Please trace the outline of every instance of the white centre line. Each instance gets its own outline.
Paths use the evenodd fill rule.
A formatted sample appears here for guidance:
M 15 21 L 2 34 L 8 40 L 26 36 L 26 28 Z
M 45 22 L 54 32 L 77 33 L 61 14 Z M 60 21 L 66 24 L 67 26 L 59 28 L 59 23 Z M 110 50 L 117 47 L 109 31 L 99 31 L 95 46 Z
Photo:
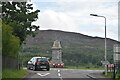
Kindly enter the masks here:
M 62 79 L 64 78 L 60 77 L 61 80 L 64 80 Z
M 61 75 L 59 72 L 58 74 L 59 78 Z
M 60 78 L 60 80 L 64 80 L 63 79 L 61 76 L 60 70 L 58 70 L 58 75 Z
M 61 70 L 58 70 L 58 74 L 60 71 Z

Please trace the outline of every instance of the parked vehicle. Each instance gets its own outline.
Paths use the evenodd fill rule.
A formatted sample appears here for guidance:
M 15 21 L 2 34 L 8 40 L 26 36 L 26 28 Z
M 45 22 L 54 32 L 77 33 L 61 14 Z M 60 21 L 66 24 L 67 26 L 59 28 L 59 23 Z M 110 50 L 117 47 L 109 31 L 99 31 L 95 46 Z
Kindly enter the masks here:
M 47 58 L 45 57 L 33 57 L 29 62 L 28 60 L 27 69 L 33 69 L 34 71 L 40 69 L 46 69 L 48 72 L 50 69 L 50 65 L 48 64 L 50 64 Z
M 52 67 L 64 67 L 64 63 L 51 63 Z

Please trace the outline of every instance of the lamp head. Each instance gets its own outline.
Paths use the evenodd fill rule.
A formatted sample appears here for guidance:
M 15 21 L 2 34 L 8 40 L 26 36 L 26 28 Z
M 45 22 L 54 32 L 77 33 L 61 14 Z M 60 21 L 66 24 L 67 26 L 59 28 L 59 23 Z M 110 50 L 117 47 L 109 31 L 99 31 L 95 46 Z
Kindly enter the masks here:
M 90 14 L 90 16 L 99 16 L 96 14 Z

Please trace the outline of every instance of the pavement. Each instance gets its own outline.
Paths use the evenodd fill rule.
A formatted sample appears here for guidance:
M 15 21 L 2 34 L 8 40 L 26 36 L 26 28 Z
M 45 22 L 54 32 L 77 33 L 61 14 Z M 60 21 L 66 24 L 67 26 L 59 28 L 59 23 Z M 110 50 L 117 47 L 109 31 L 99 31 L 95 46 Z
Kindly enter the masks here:
M 113 79 L 109 79 L 103 76 L 102 73 L 104 70 L 90 70 L 76 69 L 61 69 L 55 68 L 57 69 L 50 69 L 50 71 L 42 70 L 37 71 L 29 70 L 29 74 L 28 74 L 22 79 L 20 80 L 111 80 Z

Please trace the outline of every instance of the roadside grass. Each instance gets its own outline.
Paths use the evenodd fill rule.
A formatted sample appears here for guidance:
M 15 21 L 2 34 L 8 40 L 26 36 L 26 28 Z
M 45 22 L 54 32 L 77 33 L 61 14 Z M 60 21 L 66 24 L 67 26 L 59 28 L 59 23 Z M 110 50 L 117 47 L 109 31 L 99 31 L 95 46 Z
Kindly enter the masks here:
M 15 80 L 19 80 L 19 79 L 24 77 L 28 72 L 27 70 L 22 70 L 24 69 L 18 70 L 4 69 L 6 70 L 3 70 L 2 74 L 2 78 L 6 80 L 6 79 L 15 78 Z
M 109 78 L 113 78 L 113 72 L 108 72 L 106 76 L 104 71 L 103 74 L 104 76 Z M 120 73 L 117 73 L 116 75 L 116 79 L 114 80 L 119 80 Z
M 104 68 L 100 67 L 99 68 L 91 67 L 76 67 L 70 66 L 66 68 L 71 69 L 86 69 L 99 70 L 104 70 Z
M 117 80 L 119 80 L 120 80 L 120 74 L 120 73 L 118 74 L 117 74 L 116 78 L 117 76 Z M 118 79 L 118 78 L 119 78 L 119 79 Z
M 116 77 L 117 79 L 115 80 L 120 80 L 120 79 L 117 78 L 120 78 L 120 72 L 118 73 L 117 73 Z
M 104 71 L 103 74 L 104 76 L 109 78 L 113 78 L 113 72 L 107 72 L 107 74 L 106 76 Z
M 2 77 L 2 72 L 0 70 L 0 80 Z
M 82 69 L 95 70 L 104 70 L 104 68 L 102 67 L 97 68 L 93 67 L 86 67 L 76 66 L 78 67 L 74 66 L 68 66 L 61 68 L 64 69 Z

